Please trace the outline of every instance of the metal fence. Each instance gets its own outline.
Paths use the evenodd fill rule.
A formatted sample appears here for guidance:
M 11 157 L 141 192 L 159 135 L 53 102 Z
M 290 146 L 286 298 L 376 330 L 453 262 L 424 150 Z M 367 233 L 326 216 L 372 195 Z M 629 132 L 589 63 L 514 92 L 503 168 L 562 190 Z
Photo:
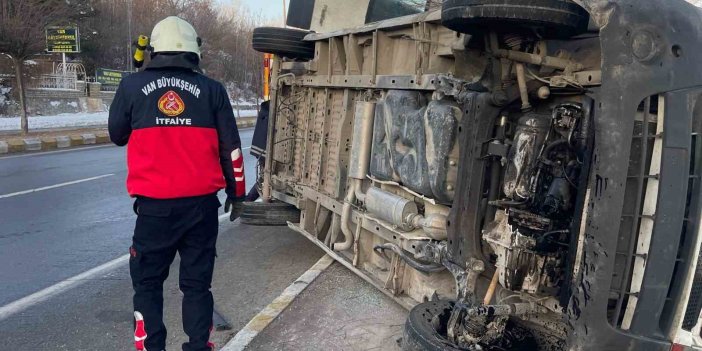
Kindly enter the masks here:
M 110 85 L 102 84 L 100 88 L 101 91 L 106 92 L 116 92 L 118 88 L 118 85 Z
M 36 77 L 30 78 L 28 82 L 27 87 L 31 89 L 51 89 L 74 90 L 78 90 L 78 81 L 77 76 L 73 75 L 64 76 L 62 75 L 50 74 L 52 75 L 43 75 Z
M 59 63 L 55 68 L 53 74 L 58 75 L 75 76 L 81 80 L 85 80 L 87 76 L 84 66 L 80 63 Z

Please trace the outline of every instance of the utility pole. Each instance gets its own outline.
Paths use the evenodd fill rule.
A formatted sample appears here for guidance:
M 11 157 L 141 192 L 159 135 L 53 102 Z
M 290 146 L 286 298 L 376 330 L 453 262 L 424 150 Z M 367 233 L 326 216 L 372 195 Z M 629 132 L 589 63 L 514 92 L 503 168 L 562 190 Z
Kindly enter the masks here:
M 127 13 L 128 21 L 127 19 L 128 27 L 128 32 L 127 55 L 127 59 L 129 71 L 131 72 L 134 70 L 132 57 L 131 53 L 132 39 L 132 24 L 131 26 L 132 18 L 132 0 L 127 0 Z

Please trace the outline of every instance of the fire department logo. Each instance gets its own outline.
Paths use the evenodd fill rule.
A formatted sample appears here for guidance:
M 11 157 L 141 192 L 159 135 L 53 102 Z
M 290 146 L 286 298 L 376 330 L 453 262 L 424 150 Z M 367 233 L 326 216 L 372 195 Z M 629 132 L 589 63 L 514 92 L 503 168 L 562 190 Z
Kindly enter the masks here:
M 167 116 L 172 117 L 178 116 L 183 113 L 185 109 L 185 105 L 182 99 L 176 92 L 171 90 L 166 93 L 159 99 L 158 103 L 158 107 L 161 112 Z

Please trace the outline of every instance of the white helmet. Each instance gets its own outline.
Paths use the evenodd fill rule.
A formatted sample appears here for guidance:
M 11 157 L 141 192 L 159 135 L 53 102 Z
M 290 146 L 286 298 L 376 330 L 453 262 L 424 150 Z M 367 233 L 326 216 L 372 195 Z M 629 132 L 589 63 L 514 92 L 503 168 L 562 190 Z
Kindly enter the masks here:
M 170 16 L 159 22 L 154 27 L 151 36 L 152 53 L 165 52 L 191 52 L 200 56 L 200 40 L 193 26 L 186 21 L 176 16 Z

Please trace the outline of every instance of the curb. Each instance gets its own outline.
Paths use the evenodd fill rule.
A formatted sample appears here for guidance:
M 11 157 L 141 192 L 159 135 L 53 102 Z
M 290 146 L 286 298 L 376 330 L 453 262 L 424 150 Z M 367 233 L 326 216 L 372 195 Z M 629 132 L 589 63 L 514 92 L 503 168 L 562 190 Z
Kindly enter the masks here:
M 261 332 L 283 312 L 313 281 L 335 261 L 330 255 L 324 255 L 320 260 L 283 291 L 283 293 L 261 311 L 240 330 L 220 351 L 243 351 L 254 339 L 257 335 Z
M 93 133 L 81 133 L 49 137 L 31 137 L 19 139 L 11 139 L 6 141 L 0 140 L 0 155 L 23 152 L 49 151 L 50 150 L 63 149 L 71 147 L 87 145 L 107 144 L 111 143 L 108 131 Z M 237 120 L 237 128 L 250 128 L 256 125 L 257 117 L 248 117 Z

